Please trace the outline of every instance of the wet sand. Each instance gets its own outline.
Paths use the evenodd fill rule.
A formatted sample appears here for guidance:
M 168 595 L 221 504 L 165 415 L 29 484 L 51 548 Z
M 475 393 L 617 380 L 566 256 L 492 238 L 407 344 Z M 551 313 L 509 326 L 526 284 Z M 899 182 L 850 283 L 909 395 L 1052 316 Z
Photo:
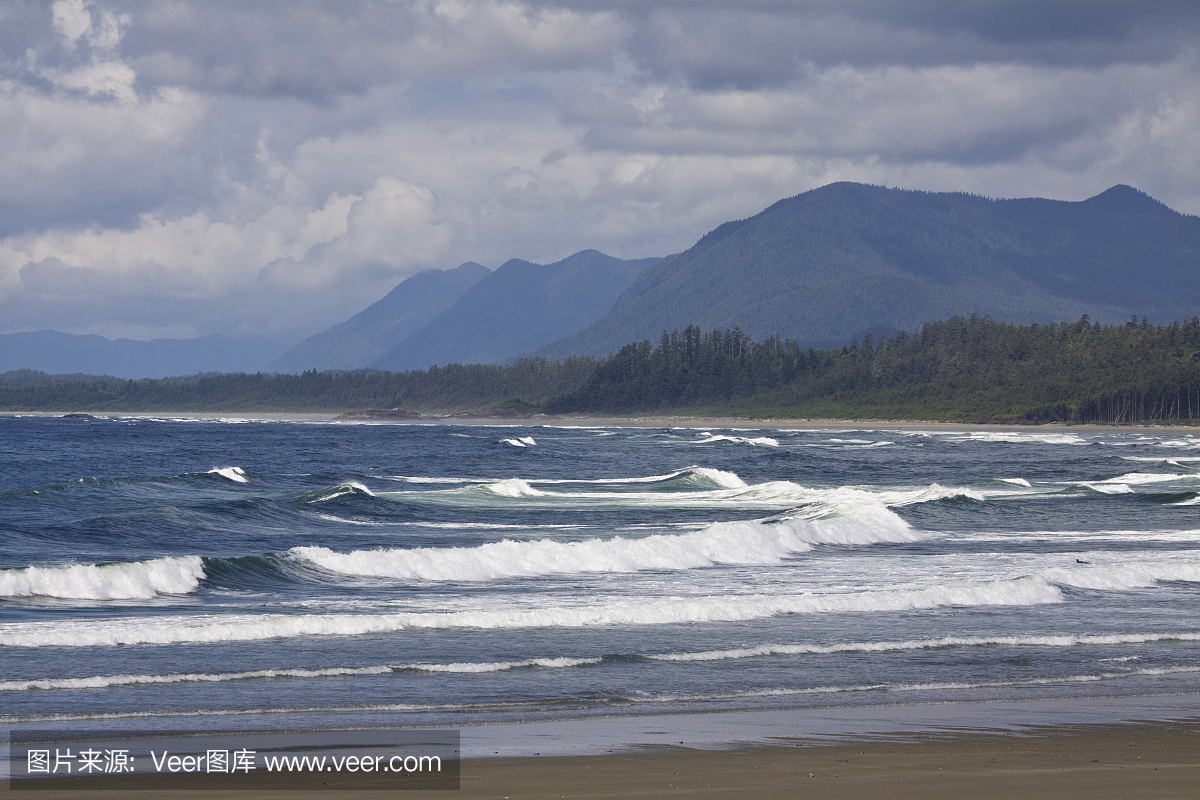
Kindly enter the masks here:
M 641 752 L 597 756 L 470 759 L 463 763 L 460 789 L 436 791 L 399 790 L 382 775 L 359 781 L 352 786 L 333 780 L 210 791 L 180 788 L 179 782 L 168 784 L 151 777 L 146 783 L 103 792 L 90 789 L 1 790 L 4 797 L 30 797 L 48 800 L 79 798 L 155 798 L 160 797 L 280 800 L 298 798 L 506 798 L 510 800 L 533 798 L 800 798 L 866 800 L 877 798 L 1057 798 L 1061 800 L 1111 798 L 1184 798 L 1200 796 L 1200 722 L 1036 729 L 1024 735 L 1004 731 L 919 736 L 900 741 L 851 740 L 832 745 L 785 739 L 772 746 L 717 751 L 661 747 Z

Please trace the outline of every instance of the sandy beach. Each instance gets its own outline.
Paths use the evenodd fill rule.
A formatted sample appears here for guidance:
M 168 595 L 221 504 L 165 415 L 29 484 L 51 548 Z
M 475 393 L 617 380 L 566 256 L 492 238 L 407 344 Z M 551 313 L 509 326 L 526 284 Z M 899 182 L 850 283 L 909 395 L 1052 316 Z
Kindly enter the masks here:
M 1047 728 L 1021 735 L 1008 732 L 925 735 L 902 741 L 849 741 L 832 745 L 816 745 L 800 739 L 769 746 L 717 751 L 662 747 L 644 752 L 574 757 L 468 759 L 462 766 L 461 789 L 448 791 L 401 790 L 378 777 L 349 784 L 336 781 L 289 781 L 285 785 L 263 781 L 251 788 L 214 791 L 190 790 L 149 777 L 108 790 L 78 788 L 33 790 L 36 797 L 53 800 L 84 796 L 99 798 L 257 798 L 264 800 L 301 797 L 412 798 L 455 796 L 465 798 L 731 798 L 844 798 L 848 800 L 900 797 L 929 798 L 1087 798 L 1181 798 L 1193 796 L 1200 781 L 1200 723 L 1183 723 Z M 27 796 L 30 790 L 7 788 L 3 796 Z

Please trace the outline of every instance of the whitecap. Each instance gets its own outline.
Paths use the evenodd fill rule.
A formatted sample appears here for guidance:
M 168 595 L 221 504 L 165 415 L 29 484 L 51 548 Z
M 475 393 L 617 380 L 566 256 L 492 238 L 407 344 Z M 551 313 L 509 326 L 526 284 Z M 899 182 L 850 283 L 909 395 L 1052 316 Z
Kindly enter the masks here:
M 230 673 L 178 673 L 161 675 L 145 674 L 131 674 L 69 678 L 40 678 L 21 680 L 0 681 L 0 692 L 39 690 L 71 690 L 104 688 L 125 686 L 188 683 L 218 683 L 247 680 L 285 678 L 298 678 L 305 679 L 329 677 L 367 676 L 406 671 L 434 673 L 467 674 L 491 673 L 531 667 L 550 669 L 567 668 L 600 663 L 601 658 L 559 658 L 538 658 L 501 662 L 416 663 L 362 667 L 339 667 L 312 669 L 294 668 L 265 669 Z
M 768 437 L 744 437 L 716 434 L 709 432 L 703 432 L 699 436 L 696 442 L 700 444 L 707 444 L 725 442 L 739 444 L 743 444 L 774 447 L 780 447 L 778 440 Z
M 0 597 L 47 597 L 67 599 L 112 600 L 119 599 L 149 599 L 162 594 L 185 594 L 196 590 L 200 579 L 206 577 L 200 556 L 189 555 L 136 562 L 97 565 L 83 564 L 58 567 L 32 567 L 0 570 Z
M 416 630 L 472 628 L 488 629 L 569 628 L 616 625 L 634 626 L 753 620 L 788 614 L 845 613 L 873 613 L 954 606 L 1033 605 L 1063 602 L 1062 590 L 1039 577 L 909 589 L 818 594 L 625 597 L 582 606 L 516 607 L 440 612 L 412 612 L 388 614 L 210 614 L 117 619 L 11 623 L 0 625 L 0 646 L 25 647 L 62 646 L 106 646 L 250 641 L 307 636 L 358 636 Z
M 216 474 L 229 480 L 239 483 L 248 483 L 248 479 L 245 472 L 242 468 L 234 466 L 228 467 L 219 467 L 209 470 L 207 474 Z
M 350 496 L 358 494 L 372 497 L 377 496 L 367 486 L 355 481 L 348 481 L 326 490 L 320 490 L 310 495 L 308 502 L 322 502 L 345 496 Z
M 866 510 L 860 517 L 827 518 L 822 520 L 786 519 L 771 523 L 750 521 L 713 523 L 700 530 L 681 534 L 659 534 L 636 538 L 618 537 L 567 542 L 544 539 L 529 541 L 504 540 L 471 548 L 431 548 L 368 550 L 339 553 L 323 547 L 305 546 L 290 549 L 287 555 L 313 563 L 326 570 L 351 575 L 422 581 L 485 581 L 517 577 L 600 572 L 619 573 L 646 570 L 679 570 L 709 567 L 719 564 L 772 565 L 819 544 L 862 544 L 915 541 L 923 538 L 893 512 L 880 507 Z
M 831 644 L 766 644 L 743 648 L 694 652 L 652 654 L 644 657 L 656 660 L 682 662 L 731 660 L 781 655 L 832 654 L 850 652 L 887 652 L 960 647 L 1002 646 L 1019 647 L 1073 647 L 1083 645 L 1143 644 L 1170 641 L 1200 641 L 1200 633 L 1146 633 L 1124 634 L 1000 636 L 988 637 L 946 637 L 930 639 L 835 643 Z M 1115 661 L 1125 659 L 1103 659 Z

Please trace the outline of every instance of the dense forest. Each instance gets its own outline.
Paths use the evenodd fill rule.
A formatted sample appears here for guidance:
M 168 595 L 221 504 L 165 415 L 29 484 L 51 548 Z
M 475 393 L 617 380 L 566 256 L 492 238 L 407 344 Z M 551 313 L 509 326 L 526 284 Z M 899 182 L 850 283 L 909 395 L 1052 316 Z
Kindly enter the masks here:
M 772 337 L 757 343 L 738 329 L 702 331 L 696 325 L 661 336 L 658 343 L 632 343 L 604 359 L 573 357 L 555 362 L 527 357 L 510 366 L 452 365 L 411 372 L 306 372 L 300 375 L 225 374 L 163 380 L 126 381 L 24 372 L 0 375 L 0 408 L 9 410 L 242 411 L 332 411 L 400 407 L 429 412 L 484 411 L 503 407 L 527 412 L 631 414 L 716 414 L 752 417 L 913 419 L 975 422 L 1134 423 L 1200 419 L 1200 318 L 1160 327 L 1135 319 L 1122 325 L 1093 324 L 1087 316 L 1074 323 L 1017 326 L 975 316 L 925 324 L 918 333 L 872 338 L 837 349 L 801 349 L 795 342 Z
M 452 365 L 402 373 L 363 370 L 346 372 L 310 370 L 300 374 L 214 374 L 168 379 L 118 380 L 104 377 L 52 376 L 25 370 L 0 374 L 0 410 L 168 411 L 272 411 L 319 412 L 398 407 L 441 412 L 493 409 L 516 397 L 526 398 L 515 406 L 527 409 L 577 388 L 596 369 L 597 359 L 569 358 L 555 363 L 540 359 L 522 359 L 507 367 L 484 365 Z
M 951 420 L 955 421 L 1090 422 L 1127 423 L 1200 417 L 1200 319 L 1154 327 L 1142 319 L 1117 326 L 1094 325 L 1086 316 L 1076 323 L 1019 326 L 975 316 L 925 324 L 918 334 L 865 339 L 838 350 L 804 350 L 775 336 L 756 344 L 738 330 L 715 330 L 704 334 L 695 326 L 662 337 L 656 347 L 648 341 L 630 345 L 603 361 L 580 389 L 545 404 L 548 412 L 718 411 L 759 416 Z

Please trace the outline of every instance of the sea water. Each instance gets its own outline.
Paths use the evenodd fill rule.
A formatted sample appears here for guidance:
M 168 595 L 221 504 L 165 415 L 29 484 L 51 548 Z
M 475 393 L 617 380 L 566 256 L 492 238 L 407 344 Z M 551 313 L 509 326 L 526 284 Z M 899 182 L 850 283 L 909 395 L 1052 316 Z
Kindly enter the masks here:
M 69 419 L 11 416 L 0 419 L 0 718 L 6 728 L 194 730 L 464 725 L 597 716 L 992 701 L 1186 696 L 1200 689 L 1200 437 L 1149 430 L 1089 432 L 1036 428 L 1027 431 L 763 430 L 325 423 L 129 418 Z

